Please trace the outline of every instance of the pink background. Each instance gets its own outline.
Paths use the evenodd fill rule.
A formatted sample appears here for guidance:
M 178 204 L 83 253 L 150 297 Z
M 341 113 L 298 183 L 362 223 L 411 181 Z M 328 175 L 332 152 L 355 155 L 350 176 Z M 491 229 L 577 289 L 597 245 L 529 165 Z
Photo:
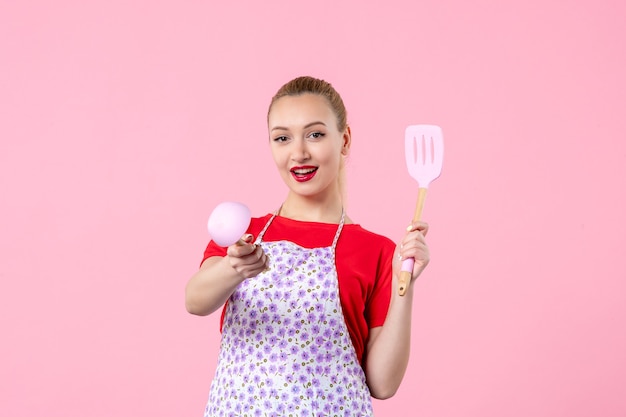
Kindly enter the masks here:
M 205 225 L 210 211 L 221 200 L 246 201 L 256 216 L 275 209 L 286 191 L 274 169 L 267 144 L 265 113 L 270 97 L 281 84 L 296 75 L 309 74 L 330 80 L 344 96 L 353 133 L 353 150 L 348 170 L 349 212 L 361 225 L 398 240 L 412 215 L 417 188 L 404 166 L 403 131 L 409 123 L 441 124 L 447 141 L 443 175 L 431 187 L 423 216 L 431 225 L 432 264 L 418 283 L 414 320 L 413 353 L 406 379 L 394 399 L 374 402 L 378 416 L 409 415 L 428 417 L 626 416 L 626 220 L 626 5 L 620 0 L 540 1 L 386 1 L 383 6 L 352 0 L 306 2 L 110 1 L 5 1 L 0 5 L 0 416 L 201 416 L 219 348 L 218 315 L 202 319 L 185 313 L 183 292 L 186 281 L 197 268 L 208 237 Z

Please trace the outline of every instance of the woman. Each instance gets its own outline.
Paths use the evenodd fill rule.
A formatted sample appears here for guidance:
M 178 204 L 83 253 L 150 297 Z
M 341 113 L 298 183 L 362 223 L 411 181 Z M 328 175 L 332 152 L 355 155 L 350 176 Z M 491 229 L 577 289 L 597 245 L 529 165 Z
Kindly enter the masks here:
M 351 145 L 351 136 L 342 99 L 328 82 L 310 77 L 299 77 L 285 84 L 272 99 L 268 113 L 268 127 L 271 151 L 278 170 L 288 189 L 287 197 L 275 213 L 253 219 L 242 244 L 222 248 L 210 241 L 200 269 L 190 280 L 186 289 L 186 307 L 191 314 L 208 315 L 222 307 L 222 339 L 216 374 L 212 384 L 205 416 L 240 415 L 306 415 L 371 416 L 372 410 L 371 396 L 384 400 L 394 395 L 402 380 L 409 358 L 413 290 L 411 285 L 404 296 L 398 296 L 398 280 L 402 259 L 415 258 L 411 283 L 418 277 L 429 261 L 428 249 L 424 238 L 429 228 L 423 221 L 410 224 L 400 246 L 352 222 L 344 211 L 343 190 L 344 165 Z

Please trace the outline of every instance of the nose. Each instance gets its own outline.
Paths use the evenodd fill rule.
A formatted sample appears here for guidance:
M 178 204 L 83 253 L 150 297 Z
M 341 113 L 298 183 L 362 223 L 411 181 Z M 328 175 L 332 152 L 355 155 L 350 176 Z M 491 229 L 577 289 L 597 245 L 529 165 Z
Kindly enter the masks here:
M 293 161 L 300 163 L 305 161 L 310 158 L 310 154 L 308 150 L 306 140 L 300 139 L 293 142 L 292 155 L 291 157 Z

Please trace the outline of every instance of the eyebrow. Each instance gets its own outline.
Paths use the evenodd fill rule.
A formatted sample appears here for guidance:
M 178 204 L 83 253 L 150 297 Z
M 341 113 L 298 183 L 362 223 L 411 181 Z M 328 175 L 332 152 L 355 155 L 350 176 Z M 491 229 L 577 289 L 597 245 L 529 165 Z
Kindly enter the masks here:
M 324 123 L 320 121 L 316 121 L 309 123 L 303 127 L 306 129 L 315 125 L 321 125 L 326 126 L 325 123 Z M 271 131 L 278 130 L 289 130 L 287 127 L 277 126 L 273 128 L 272 127 Z

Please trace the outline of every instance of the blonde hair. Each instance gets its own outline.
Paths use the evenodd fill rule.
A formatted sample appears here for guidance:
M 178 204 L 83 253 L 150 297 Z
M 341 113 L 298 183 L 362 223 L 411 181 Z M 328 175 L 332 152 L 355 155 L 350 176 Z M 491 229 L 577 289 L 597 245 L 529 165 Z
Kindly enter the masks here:
M 343 132 L 348 128 L 347 119 L 347 112 L 343 101 L 340 95 L 329 82 L 309 76 L 300 76 L 288 82 L 281 87 L 272 98 L 268 110 L 268 121 L 271 110 L 275 102 L 279 99 L 286 96 L 297 96 L 305 94 L 313 94 L 321 96 L 327 100 L 337 119 L 337 127 L 339 132 Z M 338 180 L 343 204 L 346 205 L 346 186 L 345 163 L 345 159 L 343 156 L 338 178 Z
M 308 76 L 302 76 L 294 79 L 283 85 L 272 98 L 268 111 L 268 119 L 274 102 L 285 96 L 296 96 L 309 93 L 319 95 L 327 99 L 328 102 L 337 118 L 337 128 L 341 133 L 347 128 L 347 114 L 345 106 L 341 97 L 331 84 L 323 80 Z

